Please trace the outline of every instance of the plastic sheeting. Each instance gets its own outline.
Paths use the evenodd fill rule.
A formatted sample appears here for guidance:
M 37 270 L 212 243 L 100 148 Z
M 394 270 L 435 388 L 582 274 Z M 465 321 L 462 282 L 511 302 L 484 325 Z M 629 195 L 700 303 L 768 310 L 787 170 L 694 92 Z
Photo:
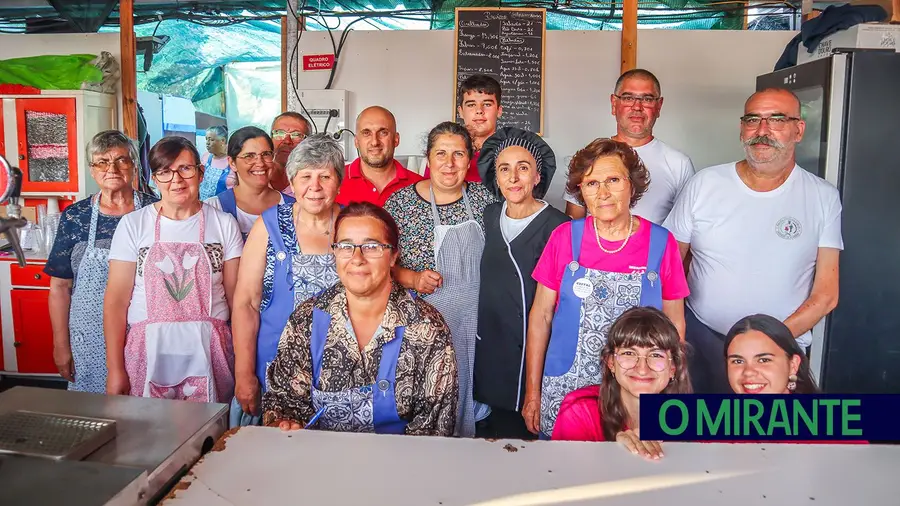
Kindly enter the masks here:
M 268 132 L 273 118 L 281 113 L 281 67 L 280 62 L 241 62 L 227 65 L 225 69 L 225 95 L 226 119 L 230 131 L 249 125 L 256 126 Z
M 138 73 L 138 88 L 147 91 L 188 98 L 201 111 L 220 116 L 224 115 L 222 95 L 225 91 L 224 66 L 234 62 L 280 61 L 281 49 L 280 23 L 267 21 L 252 21 L 228 26 L 212 27 L 179 20 L 171 20 L 156 24 L 146 24 L 135 27 L 136 35 L 140 37 L 151 36 L 155 31 L 157 35 L 169 35 L 172 39 L 154 56 L 150 71 Z M 142 57 L 138 57 L 138 69 L 143 69 Z M 275 80 L 276 87 L 281 82 L 279 78 Z

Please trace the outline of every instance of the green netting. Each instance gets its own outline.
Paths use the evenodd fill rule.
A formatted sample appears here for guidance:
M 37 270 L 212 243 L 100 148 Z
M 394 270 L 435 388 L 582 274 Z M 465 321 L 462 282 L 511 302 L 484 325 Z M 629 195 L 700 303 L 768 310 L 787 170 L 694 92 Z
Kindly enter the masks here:
M 224 81 L 223 68 L 227 63 L 243 61 L 280 61 L 281 51 L 280 23 L 268 21 L 253 21 L 222 27 L 213 27 L 178 20 L 135 26 L 136 37 L 168 35 L 171 40 L 154 56 L 149 72 L 138 71 L 138 88 L 147 91 L 188 98 L 204 112 L 217 115 L 223 115 L 221 95 L 224 91 Z M 143 69 L 143 57 L 139 56 L 137 66 L 139 70 Z

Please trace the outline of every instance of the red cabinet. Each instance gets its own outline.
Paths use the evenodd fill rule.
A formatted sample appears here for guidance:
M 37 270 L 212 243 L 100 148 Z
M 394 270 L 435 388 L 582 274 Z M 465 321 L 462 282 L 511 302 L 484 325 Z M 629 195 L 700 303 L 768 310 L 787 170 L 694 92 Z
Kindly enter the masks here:
M 10 293 L 12 309 L 12 315 L 15 338 L 14 344 L 19 373 L 57 373 L 53 358 L 53 337 L 49 314 L 49 290 L 12 289 Z

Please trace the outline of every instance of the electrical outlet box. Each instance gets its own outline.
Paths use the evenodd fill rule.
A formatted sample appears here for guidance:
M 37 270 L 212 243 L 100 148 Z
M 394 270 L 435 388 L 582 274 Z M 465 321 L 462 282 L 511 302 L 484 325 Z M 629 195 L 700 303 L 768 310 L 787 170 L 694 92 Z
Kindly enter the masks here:
M 297 90 L 299 97 L 299 104 L 295 107 L 296 111 L 309 118 L 315 125 L 311 133 L 324 132 L 334 135 L 339 135 L 338 141 L 343 149 L 345 159 L 348 163 L 356 158 L 356 151 L 353 140 L 354 120 L 348 119 L 348 94 L 347 90 L 321 89 L 313 90 Z

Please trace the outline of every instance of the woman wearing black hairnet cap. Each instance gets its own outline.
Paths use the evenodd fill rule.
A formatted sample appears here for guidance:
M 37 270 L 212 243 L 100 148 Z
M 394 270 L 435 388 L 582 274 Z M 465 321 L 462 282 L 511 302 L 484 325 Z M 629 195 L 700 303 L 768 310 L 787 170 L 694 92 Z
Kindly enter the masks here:
M 478 164 L 483 183 L 498 197 L 505 199 L 484 209 L 485 246 L 481 261 L 481 277 L 478 318 L 478 340 L 476 344 L 474 381 L 474 398 L 492 409 L 490 415 L 476 424 L 476 437 L 534 439 L 535 435 L 529 432 L 520 413 L 524 396 L 524 372 L 525 342 L 528 316 L 536 290 L 536 282 L 531 275 L 551 233 L 557 226 L 569 220 L 568 216 L 541 200 L 550 184 L 556 168 L 555 154 L 546 143 L 534 133 L 510 127 L 500 129 L 483 144 Z

